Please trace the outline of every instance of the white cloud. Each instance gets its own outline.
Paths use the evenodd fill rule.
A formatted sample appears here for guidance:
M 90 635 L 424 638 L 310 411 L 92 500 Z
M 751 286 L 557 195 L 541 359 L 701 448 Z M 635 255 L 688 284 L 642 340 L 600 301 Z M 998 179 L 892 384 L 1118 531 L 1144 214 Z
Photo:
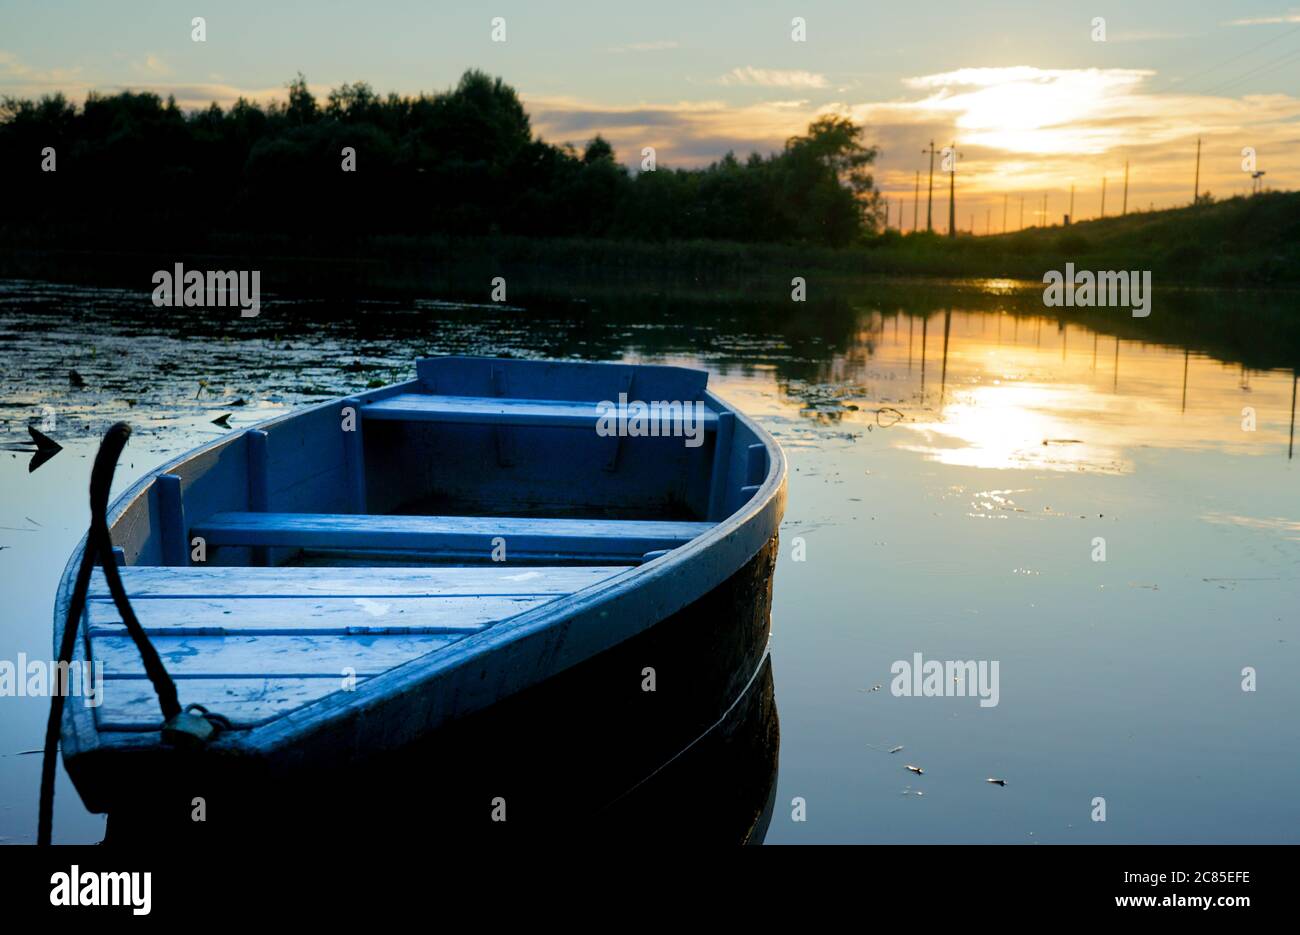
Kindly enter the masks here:
M 1176 40 L 1190 38 L 1192 33 L 1154 30 L 1137 30 L 1125 32 L 1113 32 L 1108 37 L 1109 42 L 1138 42 Z
M 171 73 L 171 69 L 155 54 L 149 53 L 142 62 L 132 63 L 131 68 L 135 73 L 150 76 L 165 76 Z
M 1300 23 L 1300 12 L 1290 12 L 1290 13 L 1272 16 L 1237 19 L 1226 23 L 1229 26 L 1240 26 L 1265 25 L 1291 23 Z
M 977 67 L 902 79 L 905 86 L 921 89 L 1001 86 L 1013 83 L 1031 83 L 1044 86 L 1054 85 L 1059 89 L 1065 85 L 1122 86 L 1135 85 L 1147 77 L 1154 75 L 1155 71 L 1131 69 L 1044 69 L 1033 66 L 1014 66 L 1010 67 Z
M 608 50 L 614 53 L 637 52 L 649 52 L 669 50 L 679 48 L 679 43 L 675 40 L 657 40 L 644 42 L 633 43 L 621 46 L 612 47 Z
M 1098 154 L 1135 138 L 1131 128 L 1136 121 L 1150 129 L 1176 97 L 1140 94 L 1140 85 L 1155 72 L 1135 69 L 1041 69 L 1029 65 L 1004 68 L 971 68 L 904 79 L 905 86 L 931 93 L 923 100 L 867 107 L 870 119 L 885 120 L 892 113 L 916 122 L 922 119 L 946 121 L 967 143 L 1027 154 Z
M 0 86 L 15 87 L 25 90 L 30 88 L 37 93 L 47 93 L 60 90 L 69 93 L 69 86 L 80 87 L 80 67 L 64 69 L 60 68 L 45 70 L 34 69 L 24 63 L 15 55 L 0 49 Z
M 739 85 L 769 87 L 819 89 L 828 87 L 828 81 L 824 75 L 801 70 L 762 69 L 751 66 L 741 66 L 733 69 L 721 78 L 720 82 L 725 85 Z

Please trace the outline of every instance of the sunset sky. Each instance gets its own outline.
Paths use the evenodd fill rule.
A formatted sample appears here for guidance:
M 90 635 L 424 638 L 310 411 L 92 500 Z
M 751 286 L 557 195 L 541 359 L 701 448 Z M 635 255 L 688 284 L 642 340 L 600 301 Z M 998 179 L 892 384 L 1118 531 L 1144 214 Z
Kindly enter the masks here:
M 1197 136 L 1204 137 L 1200 187 L 1222 197 L 1250 190 L 1240 150 L 1254 146 L 1268 187 L 1292 190 L 1300 177 L 1300 7 L 1258 0 L 1203 5 L 1157 0 L 1120 4 L 1061 2 L 926 3 L 728 2 L 440 4 L 424 2 L 312 3 L 24 2 L 0 3 L 0 94 L 30 96 L 61 90 L 79 102 L 89 90 L 145 89 L 175 96 L 184 107 L 283 96 L 285 83 L 299 70 L 320 94 L 344 81 L 365 80 L 382 93 L 444 90 L 471 66 L 499 75 L 519 90 L 543 139 L 579 143 L 599 132 L 612 141 L 624 162 L 637 164 L 642 146 L 655 146 L 661 166 L 706 164 L 726 152 L 771 151 L 823 112 L 847 113 L 866 126 L 869 140 L 881 148 L 876 181 L 891 200 L 891 225 L 904 198 L 904 227 L 912 227 L 914 171 L 922 169 L 920 223 L 925 224 L 926 144 L 958 143 L 958 227 L 1001 230 L 1004 193 L 1009 196 L 1008 227 L 1017 228 L 1022 195 L 1026 226 L 1039 218 L 1045 192 L 1053 221 L 1067 210 L 1071 182 L 1076 186 L 1076 218 L 1097 216 L 1103 175 L 1107 180 L 1107 214 L 1119 212 L 1125 160 L 1130 162 L 1129 210 L 1191 201 Z M 206 16 L 207 42 L 191 42 L 191 17 Z M 506 43 L 490 41 L 493 16 L 506 18 Z M 805 18 L 807 41 L 791 41 L 792 18 Z M 1105 17 L 1106 42 L 1093 41 L 1093 19 Z M 946 204 L 936 207 L 936 224 L 946 223 Z

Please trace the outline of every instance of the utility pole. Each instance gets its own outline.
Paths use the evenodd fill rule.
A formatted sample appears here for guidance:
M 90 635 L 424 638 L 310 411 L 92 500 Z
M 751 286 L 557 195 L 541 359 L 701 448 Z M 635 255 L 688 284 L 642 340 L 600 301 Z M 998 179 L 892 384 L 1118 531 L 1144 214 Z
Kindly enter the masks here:
M 1071 185 L 1069 209 L 1070 218 L 1072 224 L 1076 220 L 1074 211 L 1075 195 L 1075 185 L 1073 182 Z
M 934 158 L 936 153 L 933 138 L 927 150 L 922 150 L 922 154 L 928 153 L 930 157 L 929 182 L 927 201 L 927 232 L 933 232 L 932 217 L 933 180 Z
M 1018 230 L 1023 230 L 1024 202 L 1024 196 L 1021 194 L 1019 201 L 1019 219 Z
M 949 223 L 949 234 L 950 238 L 955 238 L 956 234 L 955 229 L 955 170 L 956 162 L 959 156 L 955 148 L 955 140 L 951 146 L 950 154 L 952 162 L 952 168 L 950 172 L 950 200 Z
M 1043 207 L 1042 211 L 1043 223 L 1044 229 L 1048 226 L 1047 203 L 1048 196 L 1046 192 L 1043 196 Z
M 986 207 L 986 237 L 991 233 L 991 207 Z
M 1193 206 L 1199 201 L 1199 169 L 1201 149 L 1201 138 L 1198 137 L 1197 144 L 1196 164 L 1194 190 L 1194 197 Z
M 1127 210 L 1127 202 L 1129 171 L 1129 163 L 1127 159 L 1125 163 L 1124 184 L 1122 210 L 1122 216 L 1126 216 Z
M 919 207 L 919 169 L 915 174 L 914 210 L 914 219 L 913 232 L 916 233 L 918 229 Z
M 1106 178 L 1103 176 L 1101 192 L 1101 202 L 1100 217 L 1105 218 L 1105 207 L 1106 185 Z
M 1002 233 L 1007 234 L 1007 211 L 1009 195 L 1004 192 L 1004 201 L 1003 222 Z

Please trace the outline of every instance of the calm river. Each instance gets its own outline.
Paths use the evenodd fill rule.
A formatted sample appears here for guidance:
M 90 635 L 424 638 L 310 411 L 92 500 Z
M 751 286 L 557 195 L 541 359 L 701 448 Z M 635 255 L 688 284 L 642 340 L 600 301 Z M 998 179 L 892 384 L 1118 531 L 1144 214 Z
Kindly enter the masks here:
M 1295 346 L 1272 336 L 1270 310 L 1251 311 L 1235 296 L 1158 297 L 1149 320 L 1100 309 L 1086 323 L 1046 314 L 1037 290 L 1003 282 L 917 287 L 856 284 L 824 304 L 689 302 L 663 296 L 504 306 L 418 299 L 345 304 L 265 299 L 258 319 L 150 306 L 147 293 L 0 281 L 0 441 L 17 444 L 42 421 L 65 450 L 29 474 L 27 452 L 0 456 L 0 660 L 50 657 L 52 598 L 66 559 L 87 524 L 86 482 L 99 433 L 120 418 L 136 427 L 115 488 L 198 443 L 306 402 L 412 376 L 415 356 L 460 353 L 663 362 L 708 368 L 712 387 L 766 425 L 790 456 L 789 500 L 774 588 L 772 659 L 781 732 L 780 765 L 768 842 L 1300 842 L 1300 457 L 1295 457 Z M 32 842 L 47 698 L 0 697 L 0 843 Z M 893 669 L 920 660 L 985 662 L 983 684 L 957 681 L 935 698 L 899 692 Z M 85 812 L 65 776 L 57 790 L 56 841 L 100 841 L 104 819 Z M 699 808 L 727 791 L 701 786 Z M 1216 326 L 1219 305 L 1241 321 Z

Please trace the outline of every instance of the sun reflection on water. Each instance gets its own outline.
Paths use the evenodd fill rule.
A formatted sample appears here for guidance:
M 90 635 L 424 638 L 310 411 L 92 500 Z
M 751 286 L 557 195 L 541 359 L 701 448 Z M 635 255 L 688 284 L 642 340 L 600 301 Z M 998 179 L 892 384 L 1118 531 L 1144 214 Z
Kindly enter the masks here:
M 1286 454 L 1290 432 L 1291 373 L 1265 371 L 1254 374 L 1183 350 L 1101 335 L 1082 326 L 1040 316 L 952 311 L 921 317 L 874 314 L 866 316 L 853 344 L 825 366 L 825 380 L 786 385 L 785 393 L 798 400 L 800 417 L 874 431 L 888 430 L 892 445 L 942 464 L 975 468 L 1126 473 L 1134 470 L 1134 452 L 1141 448 L 1190 448 L 1258 455 Z M 877 416 L 889 406 L 904 413 L 894 426 L 883 424 Z M 1246 406 L 1254 415 L 1254 429 L 1245 430 Z

